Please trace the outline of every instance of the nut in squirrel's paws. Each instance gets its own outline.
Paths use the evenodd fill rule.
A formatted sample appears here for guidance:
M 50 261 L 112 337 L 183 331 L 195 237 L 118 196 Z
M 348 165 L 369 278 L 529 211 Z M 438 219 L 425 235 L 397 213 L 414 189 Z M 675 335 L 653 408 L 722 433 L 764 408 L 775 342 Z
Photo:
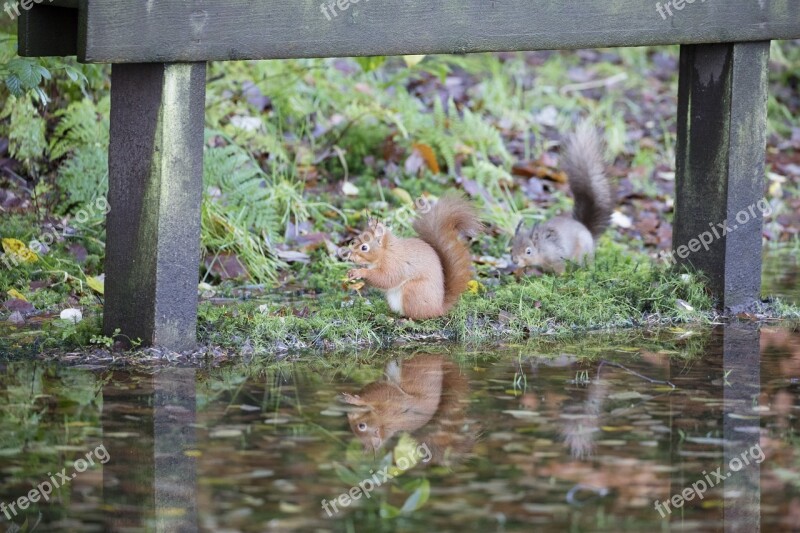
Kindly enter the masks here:
M 351 281 L 362 279 L 363 276 L 362 269 L 351 269 L 348 273 L 348 279 Z

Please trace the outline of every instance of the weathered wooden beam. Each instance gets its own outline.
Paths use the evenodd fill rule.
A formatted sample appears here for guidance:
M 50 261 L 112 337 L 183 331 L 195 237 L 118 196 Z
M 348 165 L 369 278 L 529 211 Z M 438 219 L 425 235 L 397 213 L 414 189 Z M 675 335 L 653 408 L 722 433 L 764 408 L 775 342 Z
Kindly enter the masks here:
M 19 8 L 18 29 L 18 55 L 23 56 L 34 57 L 78 55 L 78 41 L 79 11 L 75 9 L 36 4 L 29 10 Z
M 109 161 L 109 213 L 107 219 L 106 279 L 104 319 L 104 331 L 111 336 L 117 327 L 128 337 L 177 350 L 188 349 L 195 345 L 202 179 L 205 78 L 205 63 L 188 64 L 148 64 L 114 65 L 112 71 L 111 110 Z
M 764 167 L 766 144 L 769 41 L 765 42 L 685 46 L 681 48 L 676 173 L 676 203 L 673 248 L 677 260 L 704 271 L 710 279 L 710 286 L 721 308 L 735 313 L 750 306 L 760 298 L 762 231 L 763 214 L 769 210 L 764 195 Z
M 629 0 L 599 1 L 573 0 L 412 0 L 402 2 L 378 0 L 194 0 L 177 2 L 82 0 L 82 40 L 79 59 L 89 62 L 161 62 L 312 57 L 450 53 L 510 50 L 569 49 L 596 47 L 729 42 L 800 38 L 800 11 L 795 0 L 771 0 L 765 3 L 752 0 L 667 0 L 655 1 Z

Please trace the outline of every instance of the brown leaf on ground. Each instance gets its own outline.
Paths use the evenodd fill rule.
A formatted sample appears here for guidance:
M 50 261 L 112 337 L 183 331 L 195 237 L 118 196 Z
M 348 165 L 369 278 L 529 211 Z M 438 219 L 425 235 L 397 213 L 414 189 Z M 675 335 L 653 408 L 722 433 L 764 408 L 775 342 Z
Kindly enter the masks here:
M 537 160 L 535 161 L 519 162 L 512 167 L 512 174 L 518 176 L 529 178 L 536 177 L 549 180 L 554 182 L 563 184 L 567 182 L 567 176 L 564 172 L 548 166 Z
M 222 280 L 237 279 L 249 279 L 249 273 L 236 254 L 224 254 L 212 255 L 210 254 L 205 257 L 204 263 L 206 268 Z
M 25 314 L 35 311 L 35 307 L 31 303 L 24 300 L 18 299 L 9 299 L 4 302 L 3 306 L 8 310 L 14 312 L 19 312 Z
M 413 147 L 419 152 L 431 172 L 438 175 L 440 172 L 440 167 L 437 160 L 436 154 L 433 148 L 426 144 L 420 143 L 414 143 Z

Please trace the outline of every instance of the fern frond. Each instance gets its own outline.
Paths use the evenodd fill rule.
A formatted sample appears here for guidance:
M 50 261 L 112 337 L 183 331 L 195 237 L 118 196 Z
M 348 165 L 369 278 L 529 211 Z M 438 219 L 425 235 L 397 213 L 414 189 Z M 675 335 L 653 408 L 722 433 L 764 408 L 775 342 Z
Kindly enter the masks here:
M 56 115 L 60 119 L 50 140 L 49 151 L 51 158 L 58 159 L 78 148 L 86 146 L 94 146 L 107 148 L 109 140 L 109 100 L 107 96 L 97 104 L 87 99 L 71 103 L 67 108 L 57 111 Z

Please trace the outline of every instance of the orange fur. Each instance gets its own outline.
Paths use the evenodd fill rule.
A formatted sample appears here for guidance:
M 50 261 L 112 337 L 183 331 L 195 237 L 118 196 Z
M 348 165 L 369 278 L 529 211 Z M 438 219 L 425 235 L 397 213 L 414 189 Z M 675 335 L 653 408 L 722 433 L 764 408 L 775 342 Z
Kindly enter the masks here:
M 440 316 L 448 312 L 457 301 L 471 277 L 471 256 L 468 246 L 458 238 L 462 234 L 471 236 L 480 231 L 481 226 L 471 205 L 461 197 L 454 195 L 446 195 L 413 223 L 420 238 L 398 238 L 380 223 L 371 221 L 368 230 L 360 240 L 351 247 L 350 259 L 354 262 L 368 267 L 350 270 L 349 279 L 363 279 L 371 286 L 387 291 L 387 300 L 393 312 L 414 319 L 426 319 Z
M 407 431 L 421 444 L 427 445 L 434 463 L 445 464 L 456 462 L 466 457 L 471 451 L 477 439 L 480 428 L 475 422 L 468 419 L 465 407 L 469 404 L 468 396 L 469 390 L 467 378 L 460 371 L 457 365 L 441 356 L 422 354 L 404 361 L 391 361 L 386 365 L 384 378 L 367 385 L 356 395 L 345 393 L 341 396 L 345 402 L 356 407 L 347 416 L 352 431 L 362 442 L 366 451 L 376 452 L 398 433 Z

